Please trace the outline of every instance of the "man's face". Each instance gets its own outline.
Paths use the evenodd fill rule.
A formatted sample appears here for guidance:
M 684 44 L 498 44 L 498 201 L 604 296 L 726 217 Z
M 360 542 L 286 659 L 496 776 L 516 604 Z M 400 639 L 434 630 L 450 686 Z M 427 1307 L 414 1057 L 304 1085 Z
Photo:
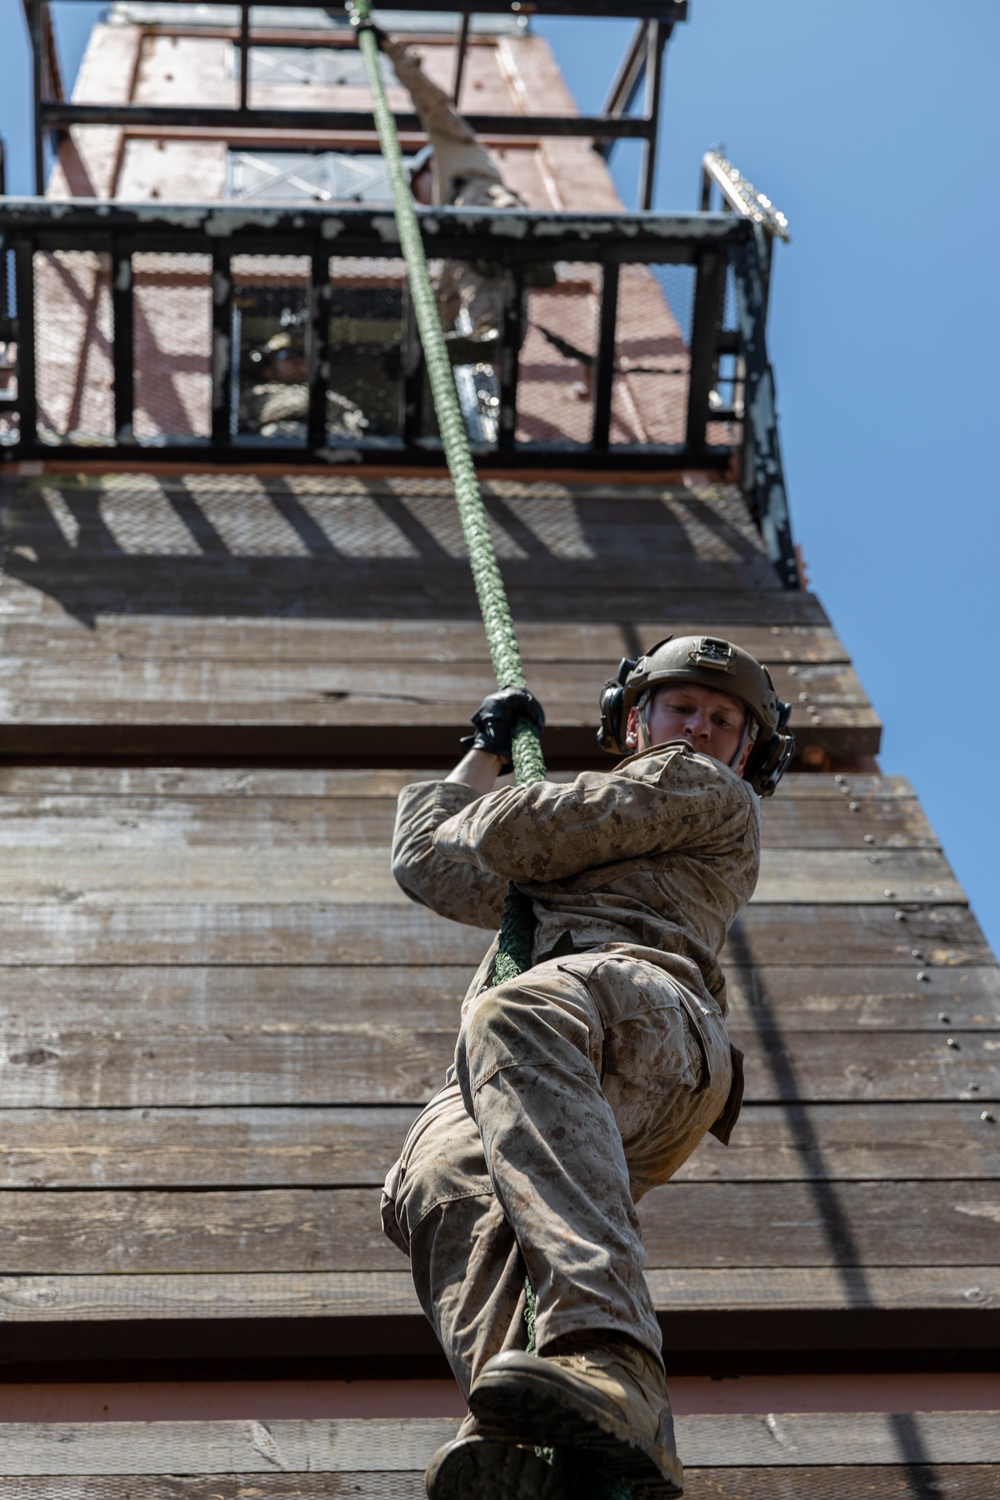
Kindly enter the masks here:
M 655 692 L 646 712 L 631 708 L 627 724 L 626 743 L 630 750 L 644 749 L 673 740 L 686 740 L 697 750 L 729 765 L 739 749 L 746 723 L 747 713 L 741 702 L 724 693 L 699 684 L 681 681 L 662 685 Z M 753 744 L 748 742 L 735 769 L 741 775 Z

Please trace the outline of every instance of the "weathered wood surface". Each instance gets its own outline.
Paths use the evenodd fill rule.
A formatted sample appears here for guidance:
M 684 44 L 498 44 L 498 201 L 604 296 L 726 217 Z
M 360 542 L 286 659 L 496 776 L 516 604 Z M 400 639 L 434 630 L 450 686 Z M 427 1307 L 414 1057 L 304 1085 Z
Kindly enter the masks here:
M 388 848 L 351 843 L 304 845 L 293 839 L 229 845 L 149 841 L 136 859 L 136 827 L 118 827 L 107 840 L 51 840 L 40 848 L 8 844 L 0 868 L 0 905 L 73 905 L 75 910 L 95 914 L 106 908 L 198 901 L 210 907 L 323 903 L 400 907 L 412 904 L 392 878 Z M 764 906 L 801 900 L 818 904 L 935 902 L 962 903 L 965 897 L 942 855 L 937 850 L 765 850 L 753 903 Z
M 174 798 L 199 804 L 192 817 L 225 819 L 235 815 L 229 803 L 236 799 L 245 812 L 260 800 L 299 799 L 327 804 L 345 800 L 353 804 L 395 800 L 399 790 L 411 781 L 445 776 L 451 764 L 433 770 L 248 768 L 24 765 L 0 765 L 0 796 L 16 799 L 38 799 L 38 816 L 45 816 L 50 798 L 66 799 L 72 809 L 78 799 L 128 799 L 139 804 L 151 797 L 160 817 L 172 819 Z M 872 816 L 883 816 L 882 802 L 916 800 L 909 780 L 900 776 L 803 774 L 790 772 L 783 778 L 776 795 L 765 804 L 765 823 L 789 800 L 804 799 L 810 803 L 843 801 L 849 813 L 851 801 L 872 805 Z M 570 772 L 555 772 L 551 779 L 564 782 L 573 778 Z M 213 803 L 221 804 L 213 814 Z
M 994 1465 L 929 1465 L 921 1464 L 876 1468 L 865 1466 L 781 1469 L 685 1468 L 685 1494 L 689 1500 L 841 1500 L 910 1500 L 910 1496 L 926 1496 L 935 1500 L 996 1500 L 998 1476 Z M 121 1500 L 124 1493 L 131 1500 L 247 1500 L 257 1487 L 251 1474 L 213 1475 L 209 1477 L 129 1474 L 124 1476 L 17 1477 L 16 1500 Z M 327 1500 L 349 1492 L 353 1500 L 426 1500 L 423 1469 L 405 1472 L 353 1473 L 336 1479 L 326 1474 L 272 1474 L 267 1481 L 267 1500 Z
M 424 1418 L 323 1421 L 267 1420 L 201 1422 L 12 1424 L 5 1435 L 0 1470 L 5 1475 L 163 1474 L 167 1475 L 319 1473 L 387 1473 L 424 1468 L 435 1449 L 455 1434 L 457 1422 Z M 816 1466 L 868 1465 L 895 1469 L 901 1466 L 935 1464 L 992 1465 L 1000 1463 L 1000 1414 L 987 1412 L 868 1414 L 723 1414 L 678 1416 L 676 1422 L 678 1449 L 692 1468 L 795 1469 Z
M 998 1477 L 995 1465 L 936 1465 L 919 1464 L 876 1468 L 858 1465 L 777 1469 L 685 1468 L 685 1494 L 688 1500 L 832 1500 L 910 1500 L 911 1495 L 936 1500 L 996 1500 Z M 121 1500 L 124 1493 L 131 1500 L 245 1500 L 258 1489 L 252 1474 L 166 1476 L 129 1473 L 121 1476 L 17 1477 L 16 1500 Z M 355 1500 L 426 1500 L 423 1469 L 408 1471 L 361 1473 L 332 1477 L 327 1474 L 270 1474 L 267 1483 L 267 1500 L 326 1500 L 348 1493 Z M 0 1478 L 0 1494 L 6 1493 Z
M 301 1329 L 311 1320 L 372 1319 L 372 1335 L 390 1320 L 407 1319 L 423 1327 L 423 1318 L 406 1264 L 400 1256 L 395 1270 L 270 1272 L 88 1274 L 25 1274 L 0 1277 L 0 1311 L 4 1325 L 48 1325 L 69 1322 L 112 1324 L 200 1320 L 219 1322 L 241 1317 L 252 1322 L 291 1320 Z M 656 1308 L 676 1339 L 683 1333 L 675 1320 L 682 1314 L 752 1315 L 843 1314 L 849 1310 L 913 1315 L 905 1347 L 920 1348 L 927 1333 L 919 1318 L 934 1309 L 951 1321 L 953 1339 L 957 1317 L 970 1314 L 980 1320 L 1000 1307 L 1000 1270 L 995 1266 L 804 1267 L 779 1265 L 756 1267 L 675 1267 L 650 1270 L 647 1277 Z M 807 1344 L 812 1331 L 804 1324 L 800 1339 Z
M 440 1086 L 454 1054 L 455 1027 L 435 1030 L 409 1023 L 401 1014 L 397 1026 L 331 1026 L 305 1033 L 291 1030 L 278 1019 L 225 1032 L 207 1028 L 184 1033 L 135 1017 L 129 1032 L 47 1030 L 8 1039 L 0 1070 L 6 1107 L 145 1108 L 171 1106 L 334 1104 L 415 1105 L 427 1101 Z M 734 1026 L 733 1039 L 746 1053 L 746 1099 L 757 1104 L 778 1101 L 835 1102 L 980 1101 L 985 1106 L 1000 1099 L 1000 1032 L 869 1033 L 860 1044 L 852 1033 L 826 1031 L 782 1041 Z
M 159 1035 L 189 1032 L 311 1035 L 348 1027 L 455 1030 L 469 975 L 466 964 L 383 964 L 374 976 L 370 966 L 332 962 L 325 965 L 299 964 L 290 975 L 281 964 L 210 966 L 189 962 L 174 967 L 106 964 L 79 969 L 66 966 L 25 965 L 3 968 L 4 1036 L 41 1044 L 55 1033 L 92 1031 L 110 1039 L 153 1027 Z M 1000 1029 L 1000 972 L 995 965 L 919 969 L 927 954 L 910 949 L 895 966 L 763 966 L 752 968 L 732 962 L 725 967 L 732 1028 L 780 1037 L 820 1031 L 979 1031 Z
M 0 951 L 8 965 L 106 964 L 300 964 L 397 965 L 403 963 L 477 965 L 485 949 L 482 931 L 437 919 L 407 903 L 353 903 L 348 901 L 203 903 L 193 900 L 83 903 L 70 884 L 59 884 L 49 901 L 0 903 Z M 735 963 L 819 965 L 838 952 L 849 965 L 895 965 L 912 962 L 913 947 L 924 953 L 928 968 L 989 964 L 993 956 L 973 916 L 964 905 L 918 906 L 919 894 L 897 906 L 895 898 L 850 907 L 846 890 L 833 906 L 810 901 L 751 905 L 729 933 L 726 958 Z
M 96 792 L 4 793 L 0 770 L 0 848 L 55 848 L 134 847 L 140 837 L 157 843 L 209 844 L 226 840 L 253 845 L 264 839 L 271 844 L 389 846 L 395 814 L 395 795 L 374 795 L 361 783 L 354 797 L 340 793 L 269 795 L 262 791 L 249 798 L 214 796 L 192 790 L 188 796 L 132 795 L 123 810 L 123 793 Z M 937 848 L 937 841 L 916 798 L 871 797 L 862 802 L 837 798 L 807 799 L 802 796 L 777 797 L 766 806 L 763 828 L 764 847 L 791 850 L 847 848 L 879 853 L 883 849 Z M 383 773 L 386 778 L 395 775 L 400 787 L 427 774 Z
M 355 759 L 385 754 L 386 730 L 404 727 L 413 755 L 445 756 L 492 677 L 450 485 L 439 480 L 405 481 L 191 476 L 166 480 L 112 475 L 93 483 L 17 481 L 0 499 L 6 585 L 0 615 L 0 754 L 337 756 Z M 596 488 L 499 482 L 485 489 L 486 503 L 532 686 L 546 704 L 550 755 L 598 759 L 593 744 L 597 688 L 623 655 L 634 655 L 670 630 L 725 633 L 734 625 L 773 668 L 779 691 L 791 700 L 801 749 L 850 758 L 878 748 L 879 723 L 819 606 L 781 589 L 739 495 L 727 489 Z
M 51 1331 L 89 1321 L 120 1325 L 128 1350 L 170 1348 L 171 1328 L 353 1319 L 355 1352 L 368 1319 L 379 1320 L 383 1353 L 424 1337 L 402 1260 L 378 1232 L 378 1187 L 417 1105 L 436 1088 L 452 1053 L 459 1001 L 488 935 L 439 920 L 401 897 L 387 875 L 386 852 L 396 792 L 409 773 L 7 767 L 0 774 L 0 948 L 4 1025 L 0 1053 L 3 1255 L 0 1311 L 10 1324 L 38 1321 Z M 662 1317 L 692 1319 L 674 1332 L 692 1350 L 710 1324 L 713 1349 L 730 1337 L 722 1308 L 741 1305 L 746 1348 L 777 1337 L 766 1309 L 784 1309 L 781 1341 L 834 1336 L 820 1320 L 850 1313 L 835 1337 L 863 1342 L 865 1319 L 920 1308 L 920 1333 L 934 1344 L 994 1337 L 1000 1130 L 982 1117 L 1000 1097 L 1000 975 L 909 788 L 900 778 L 792 776 L 766 811 L 767 845 L 761 889 L 727 944 L 734 1038 L 747 1050 L 748 1108 L 729 1150 L 709 1142 L 669 1186 L 642 1203 L 654 1295 Z M 881 1340 L 911 1337 L 897 1320 Z
M 393 1270 L 400 1252 L 381 1235 L 378 1189 L 278 1189 L 197 1192 L 25 1190 L 4 1194 L 5 1268 L 9 1274 L 77 1274 L 202 1271 Z M 639 1207 L 650 1269 L 697 1264 L 710 1244 L 714 1263 L 733 1266 L 924 1265 L 995 1267 L 1000 1198 L 997 1182 L 840 1182 L 831 1188 L 810 1183 L 674 1183 L 649 1195 Z
M 0 1188 L 102 1187 L 107 1189 L 243 1187 L 380 1186 L 414 1117 L 414 1106 L 354 1107 L 285 1105 L 188 1107 L 162 1106 L 15 1108 L 10 1099 L 0 1114 Z M 878 1181 L 888 1179 L 954 1181 L 1000 1177 L 1000 1127 L 981 1120 L 983 1101 L 977 1098 L 960 1103 L 813 1105 L 792 1101 L 788 1107 L 747 1104 L 728 1148 L 710 1136 L 677 1172 L 675 1182 Z
M 372 663 L 348 666 L 305 663 L 283 669 L 264 662 L 121 661 L 117 657 L 65 658 L 52 654 L 33 661 L 8 661 L 0 673 L 0 751 L 6 755 L 127 753 L 168 756 L 261 754 L 312 755 L 377 758 L 393 751 L 386 737 L 403 731 L 408 754 L 437 759 L 453 754 L 472 712 L 492 683 L 489 674 L 480 668 L 426 668 Z M 794 702 L 791 724 L 803 756 L 814 746 L 839 759 L 875 754 L 880 742 L 880 724 L 849 668 L 810 667 L 809 704 Z M 544 666 L 533 671 L 528 663 L 531 685 L 546 707 L 545 750 L 556 759 L 594 763 L 603 759 L 594 746 L 598 719 L 595 688 L 608 674 L 608 662 L 592 668 Z M 776 671 L 778 693 L 789 690 Z M 224 737 L 211 740 L 209 728 Z
M 179 657 L 202 660 L 266 662 L 273 666 L 365 658 L 373 651 L 373 629 L 369 621 L 353 619 L 285 619 L 103 614 L 84 630 L 76 618 L 39 603 L 37 611 L 28 610 L 28 598 L 3 612 L 5 645 L 13 657 L 34 658 L 57 648 L 82 659 L 109 653 L 135 661 Z M 590 662 L 617 665 L 617 659 L 653 644 L 665 631 L 663 615 L 625 625 L 611 621 L 527 621 L 517 629 L 522 659 L 533 664 Z M 773 626 L 708 619 L 675 619 L 670 599 L 663 602 L 672 611 L 667 623 L 671 634 L 725 635 L 770 666 L 785 667 L 790 682 L 802 666 L 849 663 L 848 652 L 830 626 L 822 624 Z M 413 620 L 384 618 L 377 625 L 378 643 L 397 662 L 475 665 L 488 672 L 491 660 L 480 620 L 427 619 L 415 630 Z

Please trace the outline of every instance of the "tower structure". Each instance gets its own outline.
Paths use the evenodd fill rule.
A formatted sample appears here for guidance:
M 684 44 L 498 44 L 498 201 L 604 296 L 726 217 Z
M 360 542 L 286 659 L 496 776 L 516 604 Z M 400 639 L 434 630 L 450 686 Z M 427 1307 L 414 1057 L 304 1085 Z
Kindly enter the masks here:
M 452 761 L 468 715 L 490 683 L 488 658 L 439 442 L 361 70 L 344 20 L 320 7 L 116 0 L 94 33 L 71 101 L 61 98 L 45 3 L 30 0 L 38 175 L 46 131 L 58 142 L 44 196 L 1 200 L 2 763 L 5 1206 L 0 1236 L 6 1412 L 57 1424 L 20 1426 L 0 1465 L 31 1496 L 106 1494 L 107 1475 L 129 1475 L 133 1494 L 233 1492 L 263 1473 L 281 1496 L 328 1493 L 334 1478 L 360 1493 L 418 1494 L 422 1464 L 461 1411 L 400 1257 L 378 1234 L 378 1188 L 407 1124 L 448 1065 L 465 971 L 479 959 L 484 936 L 411 907 L 390 882 L 386 854 L 397 788 Z M 460 13 L 442 1 L 383 14 L 382 24 L 411 38 L 497 157 L 525 211 L 423 210 L 424 238 L 435 261 L 486 262 L 503 290 L 496 340 L 456 346 L 455 376 L 531 685 L 546 705 L 552 774 L 605 763 L 595 741 L 597 689 L 619 660 L 671 631 L 728 635 L 766 662 L 793 708 L 798 760 L 765 814 L 762 882 L 725 952 L 735 1038 L 748 1054 L 748 1106 L 730 1148 L 710 1142 L 641 1211 L 692 1494 L 932 1494 L 957 1500 L 992 1494 L 997 1474 L 998 1203 L 998 970 L 910 787 L 878 768 L 879 725 L 830 622 L 799 576 L 784 490 L 766 328 L 770 254 L 784 222 L 726 160 L 708 155 L 696 212 L 649 213 L 664 52 L 684 0 L 629 0 L 636 31 L 602 115 L 579 117 L 551 53 L 520 7 Z M 645 140 L 640 213 L 621 208 L 604 157 L 621 137 Z M 408 154 L 424 144 L 416 116 L 386 69 Z M 540 11 L 599 16 L 611 7 L 570 0 Z

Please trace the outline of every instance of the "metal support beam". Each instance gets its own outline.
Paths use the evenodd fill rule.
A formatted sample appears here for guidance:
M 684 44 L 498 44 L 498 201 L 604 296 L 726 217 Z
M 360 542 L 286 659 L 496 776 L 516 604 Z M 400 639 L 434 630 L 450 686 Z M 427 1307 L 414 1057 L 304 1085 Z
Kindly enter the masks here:
M 231 413 L 233 386 L 232 305 L 232 281 L 229 254 L 212 252 L 212 403 L 211 432 L 213 446 L 229 447 L 231 440 Z
M 43 196 L 45 188 L 44 125 L 43 115 L 46 96 L 46 78 L 44 28 L 42 12 L 42 0 L 26 0 L 29 35 L 32 52 L 34 170 L 36 196 Z
M 255 108 L 243 109 L 209 106 L 108 105 L 45 101 L 39 105 L 41 128 L 65 128 L 72 125 L 115 125 L 133 129 L 198 130 L 221 133 L 241 129 L 257 132 L 289 130 L 314 133 L 375 133 L 374 117 L 369 110 L 335 111 L 287 108 Z M 646 121 L 629 117 L 608 120 L 602 116 L 468 114 L 464 117 L 481 137 L 530 137 L 646 138 L 650 127 Z M 401 113 L 396 117 L 400 134 L 425 134 L 416 113 Z
M 745 409 L 742 487 L 763 537 L 769 555 L 785 588 L 794 589 L 800 586 L 789 517 L 777 421 L 775 382 L 765 343 L 765 321 L 766 305 L 763 268 L 766 259 L 765 230 L 757 224 L 733 253 L 736 277 L 737 300 L 745 368 Z
M 619 265 L 612 262 L 604 267 L 599 323 L 598 353 L 594 373 L 592 431 L 592 448 L 602 454 L 608 450 L 612 407 L 619 276 Z
M 305 349 L 309 397 L 307 439 L 309 446 L 319 448 L 325 445 L 327 436 L 327 392 L 330 380 L 331 356 L 329 337 L 331 298 L 329 257 L 324 254 L 314 254 L 311 261 L 308 323 L 306 328 Z
M 641 208 L 648 211 L 652 208 L 657 151 L 665 46 L 671 34 L 671 27 L 659 20 L 653 20 L 648 26 L 645 76 L 646 82 L 646 100 L 645 113 L 650 125 L 644 144 L 640 184 L 639 203 Z
M 460 106 L 460 96 L 464 71 L 471 20 L 471 12 L 467 10 L 462 12 L 458 35 L 452 91 L 452 102 L 457 110 Z
M 643 20 L 637 28 L 629 48 L 624 56 L 614 79 L 602 112 L 606 116 L 617 117 L 628 113 L 637 96 L 645 73 L 647 55 L 646 46 L 648 22 Z M 609 155 L 609 148 L 605 145 L 602 149 L 602 154 Z
M 0 329 L 0 341 L 8 342 L 11 336 L 9 321 L 11 316 L 9 275 L 8 270 L 8 253 L 5 241 L 0 236 Z M 6 196 L 6 144 L 0 137 L 0 197 Z
M 250 30 L 250 7 L 249 0 L 241 0 L 241 13 L 240 36 L 238 44 L 239 68 L 239 109 L 245 112 L 248 108 L 249 80 L 249 56 L 251 43 Z
M 718 335 L 722 322 L 728 261 L 724 253 L 718 250 L 706 250 L 699 258 L 696 276 L 690 346 L 690 366 L 686 441 L 689 449 L 696 451 L 706 445 L 706 429 L 709 416 L 709 394 L 715 384 L 718 361 Z
M 404 278 L 402 289 L 402 333 L 401 430 L 404 443 L 414 445 L 420 440 L 423 424 L 425 373 L 422 347 L 408 280 Z
M 19 414 L 19 446 L 36 444 L 37 440 L 37 378 L 35 348 L 34 245 L 33 240 L 20 240 L 15 247 L 15 290 L 17 321 L 17 407 Z
M 130 254 L 116 251 L 112 254 L 112 303 L 114 336 L 112 352 L 114 389 L 114 422 L 116 443 L 129 443 L 133 441 L 134 375 L 133 268 Z
M 499 398 L 498 447 L 503 450 L 511 450 L 515 444 L 517 413 L 517 397 L 520 351 L 524 333 L 523 270 L 518 266 L 505 271 L 503 287 L 504 309 L 501 332 L 502 344 L 499 372 L 500 393 Z
M 544 9 L 546 15 L 628 18 L 659 17 L 673 24 L 687 20 L 687 0 L 545 0 Z M 428 12 L 452 14 L 465 8 L 461 1 L 449 0 L 393 0 L 392 10 L 407 12 Z M 284 9 L 330 9 L 330 0 L 270 0 L 268 8 L 277 11 Z M 510 15 L 511 0 L 476 0 L 476 13 Z M 164 0 L 164 3 L 190 4 L 190 0 Z

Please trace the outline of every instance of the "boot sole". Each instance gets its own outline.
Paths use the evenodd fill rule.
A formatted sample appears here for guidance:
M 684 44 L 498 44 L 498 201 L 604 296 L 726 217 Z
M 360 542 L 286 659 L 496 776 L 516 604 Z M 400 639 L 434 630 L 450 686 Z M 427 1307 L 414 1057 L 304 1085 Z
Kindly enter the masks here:
M 602 1457 L 609 1471 L 619 1474 L 631 1487 L 634 1500 L 663 1500 L 683 1494 L 683 1471 L 678 1459 L 674 1472 L 667 1476 L 650 1454 L 630 1440 L 624 1425 L 596 1406 L 586 1404 L 574 1392 L 556 1383 L 549 1375 L 539 1376 L 521 1370 L 516 1376 L 487 1370 L 478 1378 L 470 1397 L 470 1409 L 487 1432 L 499 1434 L 516 1443 L 542 1447 L 553 1447 L 571 1454 L 577 1448 Z
M 429 1500 L 567 1500 L 565 1484 L 554 1468 L 536 1455 L 532 1448 L 524 1448 L 498 1438 L 477 1437 L 471 1440 L 458 1439 L 436 1454 L 427 1471 L 426 1486 Z

